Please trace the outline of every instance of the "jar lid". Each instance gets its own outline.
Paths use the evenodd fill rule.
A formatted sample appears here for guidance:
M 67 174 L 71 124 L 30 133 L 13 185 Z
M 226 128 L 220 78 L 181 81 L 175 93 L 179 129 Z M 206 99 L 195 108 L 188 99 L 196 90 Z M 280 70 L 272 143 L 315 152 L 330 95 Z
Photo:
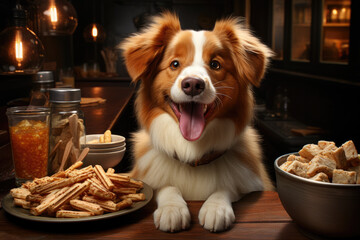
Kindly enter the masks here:
M 81 91 L 80 89 L 70 88 L 53 88 L 49 89 L 49 101 L 55 103 L 73 103 L 80 102 L 81 100 Z
M 38 71 L 40 72 L 36 72 L 38 73 L 34 75 L 33 80 L 34 83 L 45 83 L 54 82 L 54 78 L 53 73 L 52 71 Z

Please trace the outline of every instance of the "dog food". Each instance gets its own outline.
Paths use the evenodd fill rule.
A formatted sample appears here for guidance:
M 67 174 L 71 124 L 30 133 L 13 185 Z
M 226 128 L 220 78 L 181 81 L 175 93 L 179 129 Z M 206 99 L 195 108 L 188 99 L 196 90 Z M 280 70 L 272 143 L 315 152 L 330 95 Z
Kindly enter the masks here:
M 346 184 L 360 184 L 360 159 L 355 146 L 352 140 L 347 141 L 338 148 L 333 141 L 318 141 L 318 144 L 307 144 L 299 151 L 299 155 L 289 155 L 286 162 L 285 162 L 279 167 L 283 170 L 301 177 L 307 178 L 316 181 L 337 183 Z

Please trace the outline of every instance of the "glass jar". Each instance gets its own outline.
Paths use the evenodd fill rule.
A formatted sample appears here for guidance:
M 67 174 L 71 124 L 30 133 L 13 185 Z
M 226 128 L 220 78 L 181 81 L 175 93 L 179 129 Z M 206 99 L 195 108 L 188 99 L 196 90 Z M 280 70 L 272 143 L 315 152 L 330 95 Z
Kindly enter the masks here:
M 17 107 L 8 108 L 6 113 L 8 118 L 11 145 L 15 174 L 16 184 L 19 186 L 26 181 L 47 176 L 48 170 L 49 132 L 49 113 L 48 108 L 37 108 L 25 106 Z
M 49 89 L 54 88 L 55 84 L 53 72 L 49 71 L 40 71 L 36 73 L 38 74 L 33 75 L 32 84 L 33 85 L 31 95 L 30 105 L 35 106 L 41 106 L 48 107 L 49 105 Z
M 52 174 L 64 170 L 76 162 L 80 154 L 81 150 L 80 138 L 85 136 L 84 114 L 80 109 L 81 93 L 80 89 L 68 88 L 53 88 L 49 90 L 50 102 L 50 142 L 49 165 L 49 172 Z

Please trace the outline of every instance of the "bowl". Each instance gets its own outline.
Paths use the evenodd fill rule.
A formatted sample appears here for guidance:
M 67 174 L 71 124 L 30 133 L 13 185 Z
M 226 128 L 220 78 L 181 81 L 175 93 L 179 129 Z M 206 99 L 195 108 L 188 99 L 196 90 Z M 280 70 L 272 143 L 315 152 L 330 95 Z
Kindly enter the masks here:
M 109 148 L 89 148 L 89 153 L 99 153 L 119 151 L 125 148 L 126 147 L 126 143 L 124 141 L 124 143 L 118 146 Z
M 121 162 L 126 150 L 125 146 L 124 148 L 120 149 L 122 150 L 109 152 L 95 153 L 89 152 L 83 161 L 83 167 L 89 166 L 90 165 L 94 166 L 97 165 L 101 165 L 106 171 L 108 168 L 112 168 L 114 167 Z
M 289 215 L 300 228 L 301 231 L 310 238 L 334 237 L 343 238 L 354 238 L 360 236 L 360 184 L 340 184 L 321 182 L 316 181 L 300 177 L 290 173 L 286 172 L 279 168 L 286 160 L 289 155 L 296 153 L 292 153 L 281 156 L 276 159 L 274 164 L 276 177 L 277 190 L 281 201 L 285 209 Z
M 104 135 L 102 134 L 89 134 L 91 135 L 86 135 L 86 143 L 85 141 L 85 137 L 83 136 L 80 138 L 80 142 L 83 148 L 84 147 L 89 147 L 90 149 L 94 148 L 110 148 L 119 146 L 125 143 L 125 137 L 118 135 L 112 134 L 112 142 L 108 143 L 89 143 L 90 141 L 95 140 L 99 140 L 100 136 Z

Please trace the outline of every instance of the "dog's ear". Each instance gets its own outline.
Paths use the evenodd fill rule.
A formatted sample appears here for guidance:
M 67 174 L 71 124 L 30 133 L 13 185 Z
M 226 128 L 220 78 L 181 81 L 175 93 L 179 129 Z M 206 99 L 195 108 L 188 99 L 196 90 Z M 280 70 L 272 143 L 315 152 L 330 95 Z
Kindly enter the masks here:
M 239 19 L 233 18 L 226 19 L 216 22 L 215 26 L 213 31 L 220 37 L 222 42 L 225 43 L 225 47 L 230 50 L 235 67 L 238 74 L 241 79 L 244 79 L 258 87 L 263 77 L 269 61 L 269 59 L 272 55 L 272 51 L 265 45 L 261 43 L 259 39 L 255 37 L 241 24 Z
M 133 80 L 134 81 L 141 79 L 145 79 L 152 75 L 156 71 L 156 67 L 151 67 L 158 64 L 161 59 L 167 44 L 176 33 L 181 30 L 179 19 L 175 14 L 168 12 L 164 12 L 164 13 L 153 18 L 153 22 L 145 30 L 126 39 L 120 44 L 120 48 L 123 50 L 123 54 L 128 72 Z

